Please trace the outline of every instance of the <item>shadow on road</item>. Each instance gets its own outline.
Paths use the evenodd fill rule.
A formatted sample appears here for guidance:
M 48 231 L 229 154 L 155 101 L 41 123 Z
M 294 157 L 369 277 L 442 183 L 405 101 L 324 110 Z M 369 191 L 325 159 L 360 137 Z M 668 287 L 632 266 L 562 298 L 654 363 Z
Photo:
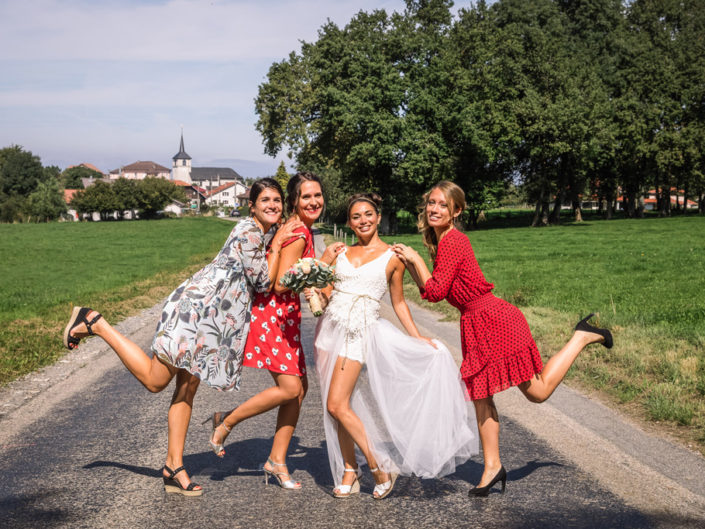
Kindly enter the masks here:
M 54 505 L 62 505 L 61 500 L 66 491 L 55 489 L 33 494 L 26 494 L 8 497 L 0 498 L 0 513 L 2 513 L 2 527 L 7 529 L 17 527 L 43 527 L 47 528 L 64 526 L 80 519 L 80 513 L 72 512 Z

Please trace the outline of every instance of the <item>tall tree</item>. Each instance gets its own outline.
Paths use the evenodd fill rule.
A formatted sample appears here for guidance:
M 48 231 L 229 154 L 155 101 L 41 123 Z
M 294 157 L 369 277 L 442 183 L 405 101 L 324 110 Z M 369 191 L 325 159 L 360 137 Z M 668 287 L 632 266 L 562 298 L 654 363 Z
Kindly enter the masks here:
M 0 192 L 9 195 L 17 195 L 26 196 L 35 190 L 38 183 L 44 180 L 45 176 L 44 170 L 39 157 L 34 155 L 29 151 L 24 151 L 20 146 L 11 146 L 0 151 Z

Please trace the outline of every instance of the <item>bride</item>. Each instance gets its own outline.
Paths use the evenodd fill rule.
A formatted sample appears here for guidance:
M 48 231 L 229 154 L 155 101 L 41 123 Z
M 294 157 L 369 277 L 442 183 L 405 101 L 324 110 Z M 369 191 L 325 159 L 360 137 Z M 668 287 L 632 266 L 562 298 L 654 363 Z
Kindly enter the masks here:
M 317 326 L 314 347 L 315 362 L 324 406 L 324 424 L 330 464 L 335 485 L 333 496 L 344 499 L 360 491 L 360 474 L 355 445 L 365 458 L 376 483 L 372 495 L 377 500 L 390 495 L 398 474 L 415 475 L 425 478 L 438 477 L 454 472 L 456 466 L 478 452 L 476 425 L 468 417 L 465 394 L 456 365 L 449 351 L 438 341 L 420 336 L 403 296 L 404 266 L 378 234 L 381 199 L 377 194 L 355 194 L 348 201 L 348 223 L 358 239 L 358 244 L 348 247 L 336 242 L 325 251 L 323 261 L 336 261 L 336 285 L 323 290 L 307 290 L 306 298 L 319 294 L 327 307 Z M 388 321 L 379 318 L 380 301 L 389 286 L 392 307 L 408 335 L 400 331 Z

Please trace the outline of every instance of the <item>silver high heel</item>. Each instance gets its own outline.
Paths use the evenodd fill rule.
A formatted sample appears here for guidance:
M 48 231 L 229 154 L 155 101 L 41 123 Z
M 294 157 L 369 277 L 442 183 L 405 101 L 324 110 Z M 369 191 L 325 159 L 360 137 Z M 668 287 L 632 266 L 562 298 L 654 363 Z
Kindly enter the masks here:
M 351 469 L 353 468 L 345 468 L 343 472 L 353 472 L 356 474 L 355 479 L 352 484 L 348 485 L 339 485 L 338 487 L 334 488 L 332 493 L 335 498 L 348 498 L 353 494 L 360 493 L 360 486 L 359 479 L 361 476 L 361 472 L 359 468 Z
M 221 443 L 216 443 L 212 442 L 213 434 L 209 440 L 209 444 L 212 450 L 217 457 L 223 458 L 225 454 L 224 445 L 225 439 L 227 438 L 227 434 L 231 433 L 231 428 L 227 427 L 224 422 L 222 422 L 212 430 L 214 435 L 218 427 L 224 428 L 227 432 L 226 436 L 221 440 Z
M 274 477 L 277 481 L 280 487 L 287 490 L 299 490 L 302 488 L 301 483 L 293 480 L 288 472 L 276 472 L 274 469 L 270 470 L 263 465 L 264 476 L 265 480 L 265 485 L 268 485 L 270 476 Z M 269 457 L 267 460 L 271 467 L 286 467 L 286 463 L 275 463 Z M 283 481 L 282 476 L 288 477 L 289 479 Z
M 390 480 L 380 484 L 376 484 L 373 490 L 373 499 L 380 500 L 388 496 L 392 491 L 399 473 L 392 472 L 390 475 Z M 370 471 L 373 473 L 381 471 L 379 468 L 371 468 Z

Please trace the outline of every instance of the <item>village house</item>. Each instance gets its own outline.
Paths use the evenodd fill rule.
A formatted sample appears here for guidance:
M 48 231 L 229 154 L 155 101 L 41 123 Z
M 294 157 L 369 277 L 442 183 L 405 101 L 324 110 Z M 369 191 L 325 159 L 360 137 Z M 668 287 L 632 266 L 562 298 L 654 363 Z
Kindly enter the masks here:
M 110 172 L 109 175 L 110 180 L 116 180 L 120 177 L 133 180 L 141 180 L 147 177 L 154 177 L 166 179 L 170 179 L 170 169 L 151 161 L 138 161 L 131 164 L 121 167 Z

